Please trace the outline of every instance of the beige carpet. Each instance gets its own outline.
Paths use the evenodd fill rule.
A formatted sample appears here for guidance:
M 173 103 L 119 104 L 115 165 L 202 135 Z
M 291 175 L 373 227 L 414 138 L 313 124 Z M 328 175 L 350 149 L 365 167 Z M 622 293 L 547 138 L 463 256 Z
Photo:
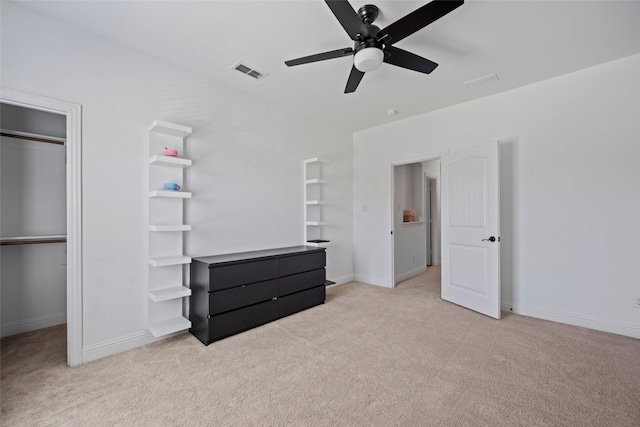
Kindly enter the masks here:
M 1 426 L 435 426 L 640 426 L 640 340 L 508 314 L 499 322 L 443 301 L 439 297 L 439 270 L 435 269 L 403 283 L 394 290 L 353 283 L 329 289 L 326 304 L 205 347 L 189 333 L 73 368 L 66 367 L 64 326 L 2 339 L 1 393 Z

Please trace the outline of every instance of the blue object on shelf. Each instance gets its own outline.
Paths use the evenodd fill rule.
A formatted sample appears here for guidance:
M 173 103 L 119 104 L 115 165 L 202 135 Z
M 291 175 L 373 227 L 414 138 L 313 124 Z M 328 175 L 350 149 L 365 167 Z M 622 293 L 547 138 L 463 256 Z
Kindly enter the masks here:
M 176 190 L 174 191 L 180 190 L 180 186 L 178 184 L 174 183 L 164 183 L 163 186 L 164 190 Z

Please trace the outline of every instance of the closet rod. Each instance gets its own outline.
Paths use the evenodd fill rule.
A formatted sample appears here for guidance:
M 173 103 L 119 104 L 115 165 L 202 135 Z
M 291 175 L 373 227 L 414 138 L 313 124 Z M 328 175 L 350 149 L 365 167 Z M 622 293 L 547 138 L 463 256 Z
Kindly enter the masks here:
M 39 244 L 60 243 L 66 243 L 67 240 L 66 235 L 54 235 L 50 236 L 30 236 L 8 237 L 4 237 L 0 238 L 0 246 L 21 245 Z
M 66 140 L 65 138 L 56 137 L 38 134 L 16 131 L 12 130 L 0 129 L 0 135 L 3 136 L 21 139 L 55 144 L 64 145 Z

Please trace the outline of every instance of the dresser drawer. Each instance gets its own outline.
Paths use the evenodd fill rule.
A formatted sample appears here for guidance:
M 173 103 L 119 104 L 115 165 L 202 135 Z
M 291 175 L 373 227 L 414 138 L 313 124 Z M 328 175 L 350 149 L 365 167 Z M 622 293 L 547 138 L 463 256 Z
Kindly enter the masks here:
M 282 257 L 279 260 L 279 276 L 281 277 L 313 270 L 326 267 L 326 255 L 325 251 L 315 252 Z
M 279 298 L 278 301 L 279 305 L 278 312 L 279 317 L 284 317 L 312 307 L 324 303 L 326 295 L 325 285 L 323 285 L 284 297 Z
M 212 316 L 209 320 L 209 341 L 215 341 L 247 330 L 270 322 L 278 318 L 278 300 L 272 300 L 215 316 Z
M 278 277 L 278 259 L 267 259 L 265 260 L 253 261 L 237 263 L 211 268 L 209 270 L 209 291 L 215 291 L 268 280 L 273 279 Z
M 278 279 L 248 285 L 244 285 L 237 287 L 209 293 L 210 314 L 214 315 L 233 310 L 243 307 L 270 300 L 278 296 Z
M 314 287 L 325 284 L 326 278 L 326 272 L 324 268 L 283 277 L 278 280 L 278 296 L 284 296 Z

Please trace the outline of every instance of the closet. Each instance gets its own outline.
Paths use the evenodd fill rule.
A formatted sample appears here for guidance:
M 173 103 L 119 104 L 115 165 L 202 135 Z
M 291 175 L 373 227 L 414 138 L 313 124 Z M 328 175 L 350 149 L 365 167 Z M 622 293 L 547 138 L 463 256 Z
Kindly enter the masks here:
M 67 304 L 66 241 L 66 119 L 63 115 L 2 103 L 0 107 L 0 259 L 1 333 L 3 337 L 66 323 Z

